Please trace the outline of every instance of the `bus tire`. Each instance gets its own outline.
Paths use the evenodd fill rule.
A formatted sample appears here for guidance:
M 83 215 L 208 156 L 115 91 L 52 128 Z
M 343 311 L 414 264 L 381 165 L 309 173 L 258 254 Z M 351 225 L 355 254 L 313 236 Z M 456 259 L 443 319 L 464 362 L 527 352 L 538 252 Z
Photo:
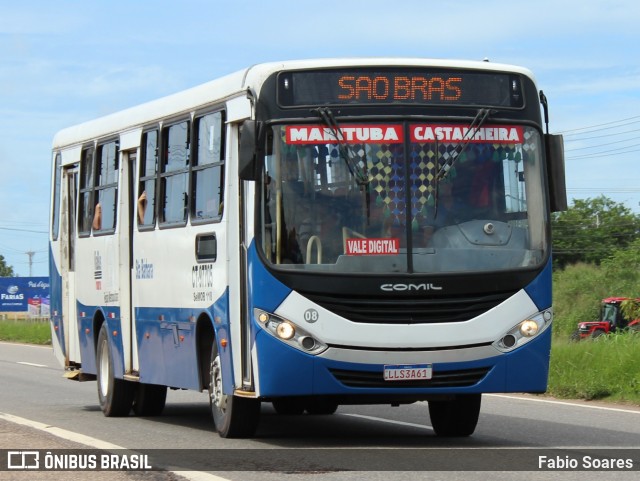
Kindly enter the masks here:
M 137 388 L 133 402 L 133 411 L 138 416 L 157 416 L 161 415 L 165 407 L 167 392 L 167 387 L 159 385 L 140 383 Z
M 223 390 L 222 365 L 216 342 L 214 341 L 211 354 L 211 360 L 209 374 L 209 396 L 210 406 L 215 427 L 219 435 L 224 438 L 247 438 L 253 436 L 258 425 L 260 413 L 260 403 L 258 399 L 240 397 L 233 395 L 224 394 Z
M 131 410 L 133 401 L 135 384 L 121 379 L 116 379 L 114 375 L 113 364 L 113 353 L 110 345 L 108 329 L 105 321 L 100 328 L 97 344 L 96 356 L 98 397 L 100 406 L 105 416 L 110 417 L 115 417 L 128 416 Z
M 431 423 L 436 435 L 440 437 L 466 437 L 472 435 L 475 430 L 479 416 L 481 403 L 481 394 L 467 394 L 458 396 L 452 400 L 436 401 L 428 401 Z

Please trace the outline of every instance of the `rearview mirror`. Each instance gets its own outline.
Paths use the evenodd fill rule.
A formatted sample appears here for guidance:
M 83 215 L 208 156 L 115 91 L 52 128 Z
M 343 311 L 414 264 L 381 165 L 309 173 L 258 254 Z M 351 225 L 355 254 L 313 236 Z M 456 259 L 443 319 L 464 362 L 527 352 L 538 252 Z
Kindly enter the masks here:
M 547 169 L 547 175 L 549 188 L 550 208 L 551 212 L 567 211 L 567 201 L 565 177 L 564 149 L 563 136 L 559 135 L 545 134 L 546 165 Z
M 239 175 L 240 179 L 252 181 L 257 179 L 257 170 L 256 166 L 257 152 L 256 146 L 257 142 L 258 127 L 256 120 L 246 120 L 240 128 L 239 158 L 238 165 Z

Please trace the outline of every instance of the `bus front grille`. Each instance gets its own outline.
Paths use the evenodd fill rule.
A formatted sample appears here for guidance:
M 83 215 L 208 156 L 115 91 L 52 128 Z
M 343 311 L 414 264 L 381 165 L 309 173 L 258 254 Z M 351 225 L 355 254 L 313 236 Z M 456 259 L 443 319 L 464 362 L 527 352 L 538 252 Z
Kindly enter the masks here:
M 394 297 L 359 297 L 334 294 L 330 295 L 302 294 L 329 311 L 356 323 L 397 324 L 416 324 L 462 322 L 467 321 L 484 313 L 503 302 L 516 292 L 503 292 L 495 294 L 473 296 L 438 298 Z
M 358 371 L 330 369 L 331 374 L 342 384 L 348 387 L 361 388 L 414 388 L 418 387 L 431 388 L 435 388 L 464 387 L 471 386 L 481 381 L 489 371 L 489 367 L 478 368 L 450 371 L 433 372 L 432 378 L 428 380 L 404 381 L 385 381 L 382 372 Z

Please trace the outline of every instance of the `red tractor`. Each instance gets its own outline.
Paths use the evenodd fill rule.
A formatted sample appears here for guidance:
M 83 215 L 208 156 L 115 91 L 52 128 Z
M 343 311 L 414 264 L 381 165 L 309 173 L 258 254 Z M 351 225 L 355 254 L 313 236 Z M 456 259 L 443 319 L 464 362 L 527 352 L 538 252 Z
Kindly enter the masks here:
M 572 340 L 579 340 L 587 338 L 596 338 L 602 335 L 627 328 L 631 329 L 640 330 L 640 318 L 632 320 L 625 317 L 622 312 L 621 305 L 624 301 L 633 300 L 640 304 L 640 298 L 633 299 L 622 297 L 611 297 L 602 300 L 600 321 L 580 322 L 578 326 L 578 330 L 573 333 L 571 337 Z

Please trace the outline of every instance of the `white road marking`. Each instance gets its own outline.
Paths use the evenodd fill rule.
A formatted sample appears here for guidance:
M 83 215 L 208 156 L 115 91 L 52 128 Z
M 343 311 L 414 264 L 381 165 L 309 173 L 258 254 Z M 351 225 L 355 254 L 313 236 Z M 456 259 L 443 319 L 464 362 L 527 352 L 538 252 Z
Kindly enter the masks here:
M 523 397 L 515 395 L 499 394 L 484 394 L 488 396 L 523 401 L 528 401 L 532 402 L 545 403 L 590 409 L 601 410 L 615 412 L 620 412 L 640 415 L 640 410 L 626 409 L 603 406 L 593 405 L 575 402 L 563 401 L 541 398 Z
M 17 365 L 18 364 L 30 366 L 37 367 L 43 367 L 41 368 L 48 367 L 48 366 L 40 364 L 34 363 L 29 362 L 17 361 Z
M 342 413 L 339 415 L 353 417 L 370 420 L 400 425 L 405 426 L 414 427 L 433 431 L 433 428 L 429 425 L 413 423 L 399 421 L 388 419 L 356 414 Z
M 25 343 L 4 341 L 0 341 L 0 345 L 14 346 L 25 347 L 43 349 L 48 349 L 46 350 L 52 351 L 52 347 L 51 345 L 47 345 L 29 344 Z
M 57 437 L 98 449 L 111 450 L 122 450 L 127 448 L 95 438 L 28 419 L 0 412 L 0 419 L 39 430 L 53 435 Z M 204 472 L 194 471 L 167 471 L 176 475 L 187 479 L 191 481 L 229 481 L 228 479 Z

